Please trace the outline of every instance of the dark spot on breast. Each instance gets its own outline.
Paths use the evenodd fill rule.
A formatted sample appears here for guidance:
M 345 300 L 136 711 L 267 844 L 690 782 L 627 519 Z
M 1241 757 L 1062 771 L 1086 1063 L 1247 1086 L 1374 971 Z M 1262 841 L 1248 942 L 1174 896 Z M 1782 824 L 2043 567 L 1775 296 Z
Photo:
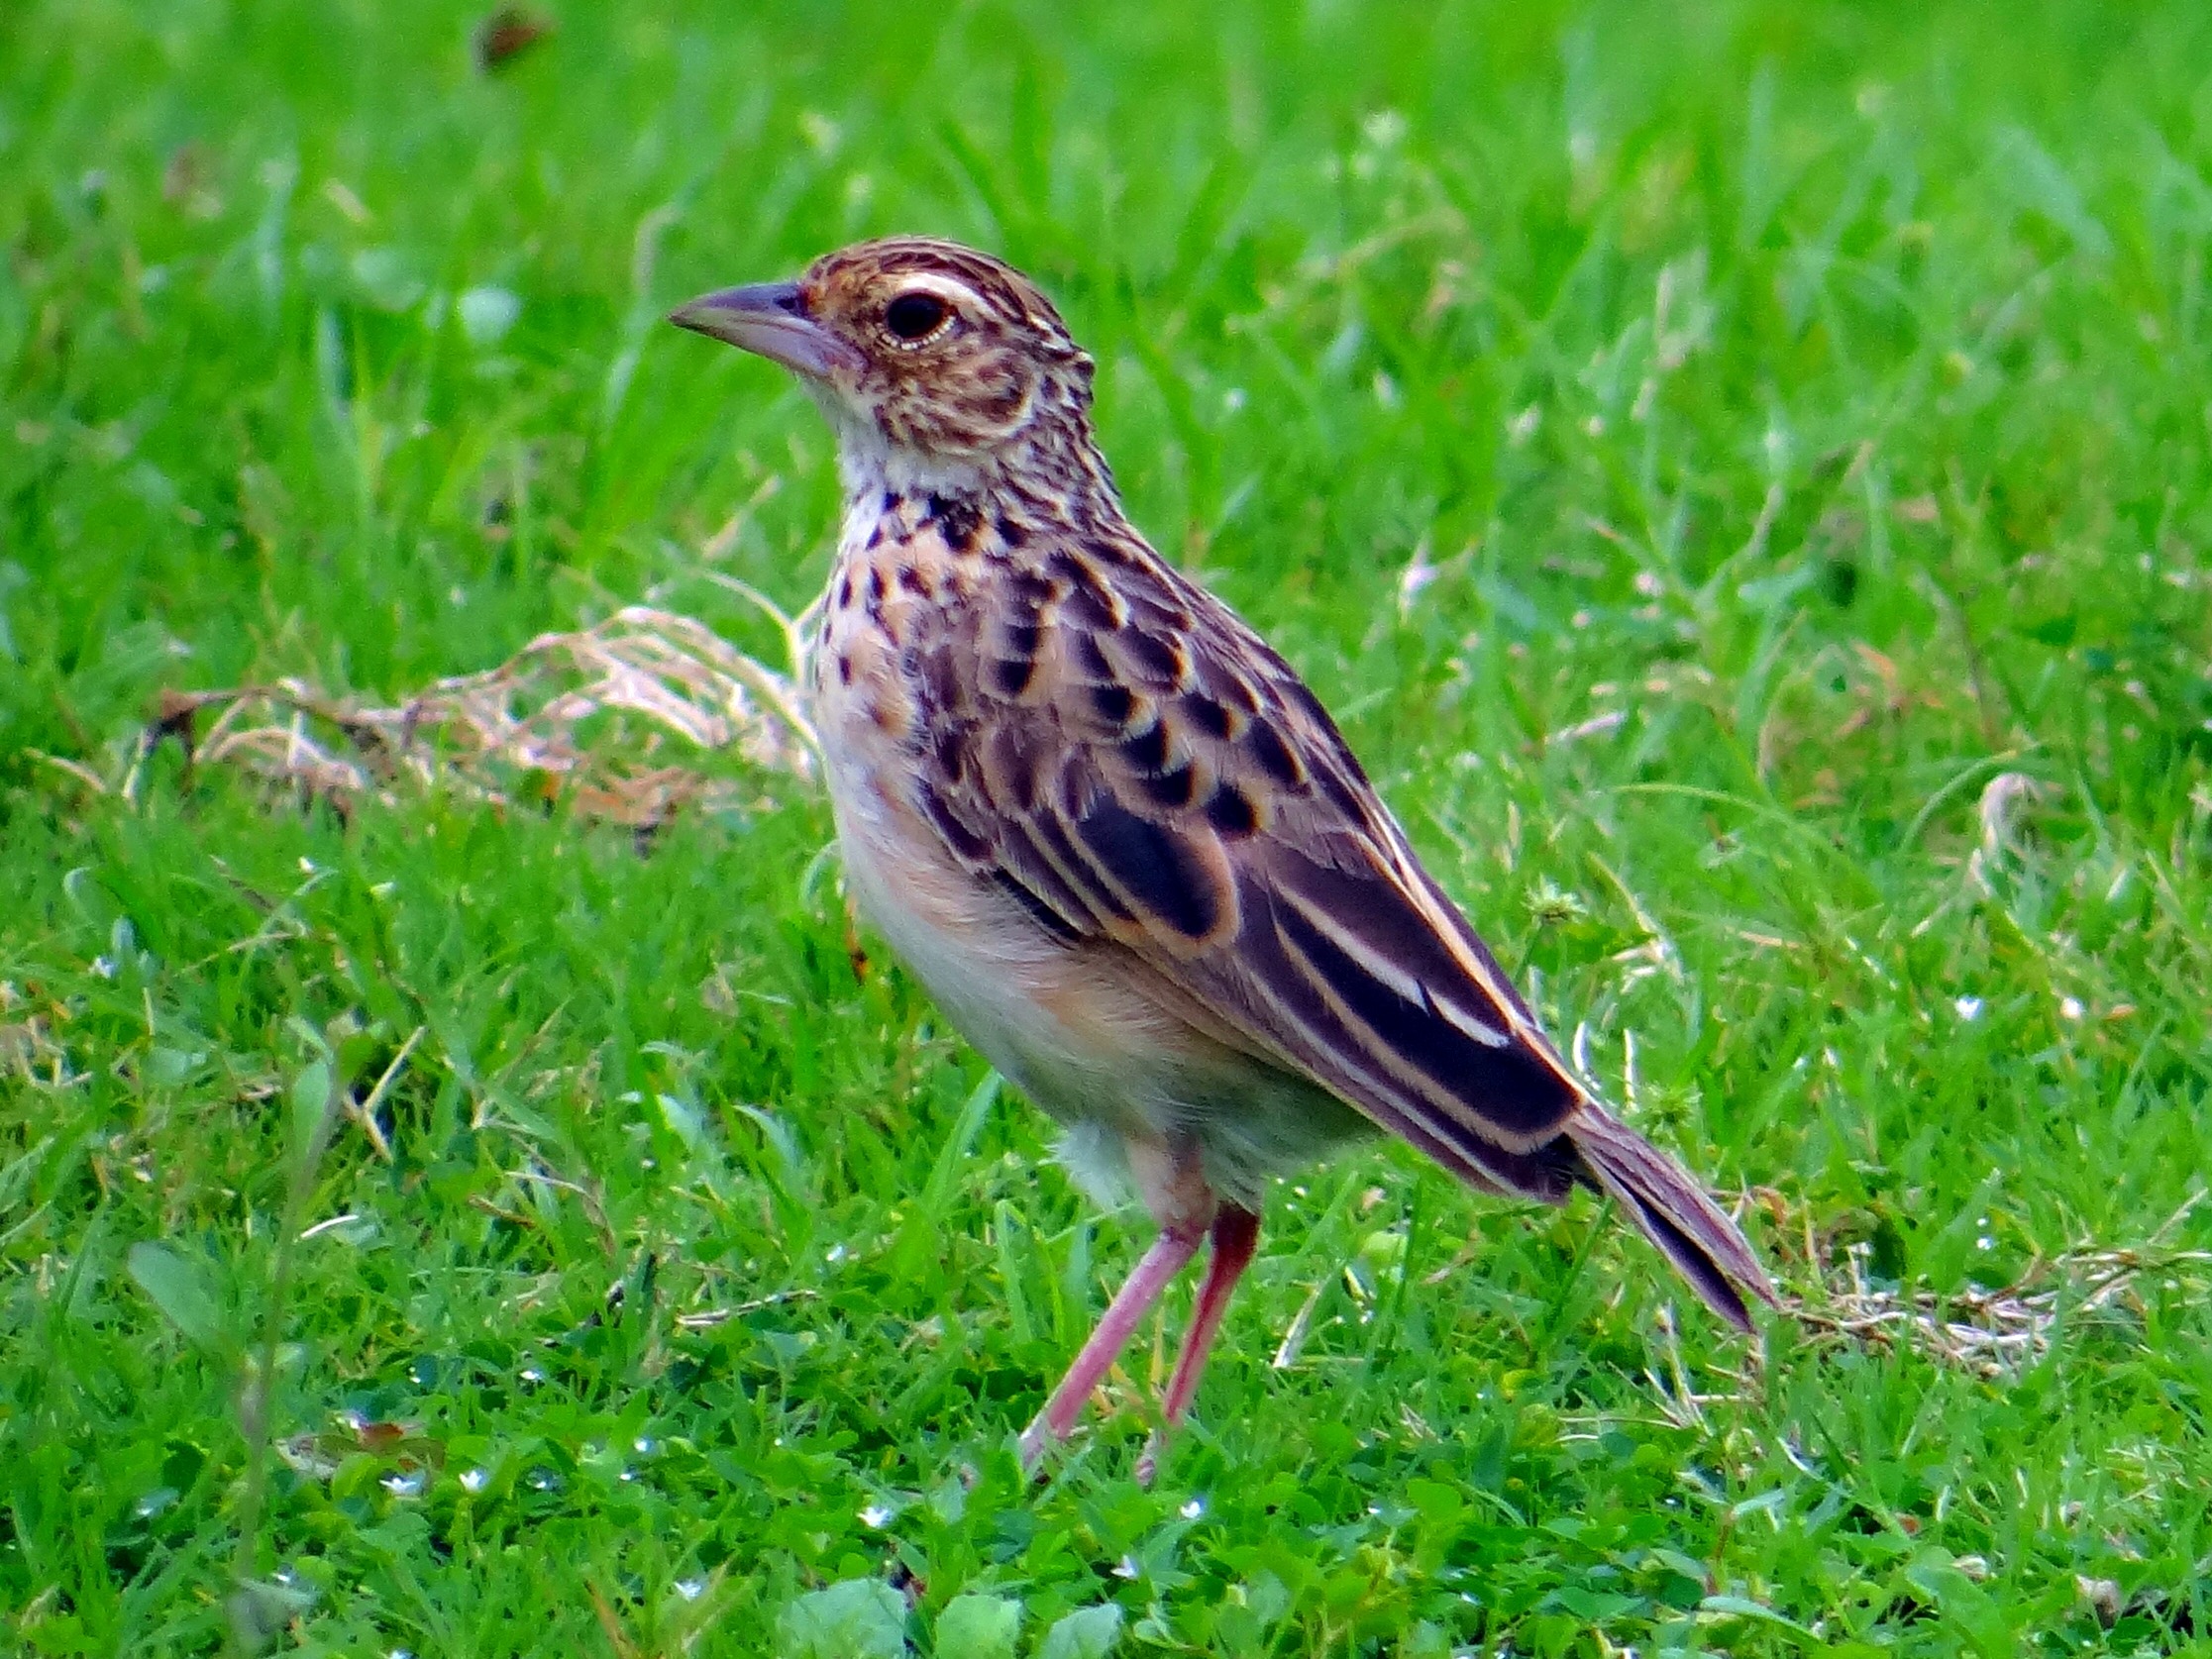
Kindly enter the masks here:
M 851 608 L 854 600 L 854 586 L 851 574 L 847 572 L 841 579 L 837 591 L 837 607 L 842 610 Z
M 1038 608 L 1059 598 L 1065 591 L 1064 587 L 1039 570 L 1021 569 L 1010 572 L 1003 578 L 1005 589 L 1017 602 L 1028 608 Z
M 993 687 L 1001 697 L 1014 698 L 1021 695 L 1033 678 L 1036 665 L 1033 657 L 993 659 L 989 664 L 987 671 Z
M 1208 737 L 1219 740 L 1227 740 L 1235 729 L 1231 712 L 1222 702 L 1203 693 L 1192 693 L 1182 698 L 1179 706 L 1197 730 Z
M 1026 540 L 1026 532 L 1020 524 L 1005 515 L 1000 515 L 996 522 L 997 535 L 1003 547 L 1009 551 L 1020 548 Z
M 1275 726 L 1268 721 L 1255 719 L 1242 740 L 1242 747 L 1252 760 L 1275 781 L 1294 791 L 1303 791 L 1309 783 L 1306 768 Z
M 899 587 L 914 595 L 926 598 L 930 596 L 930 588 L 927 580 L 918 568 L 908 565 L 898 567 L 897 579 Z
M 1123 740 L 1119 746 L 1120 753 L 1130 766 L 1140 774 L 1158 773 L 1166 766 L 1170 749 L 1169 736 L 1164 722 L 1156 721 L 1143 730 Z
M 853 677 L 853 667 L 850 653 L 840 652 L 837 657 L 837 671 L 841 684 L 851 685 Z
M 1231 899 L 1189 839 L 1102 794 L 1074 824 L 1077 837 L 1108 878 L 1159 923 L 1196 941 L 1211 936 L 1219 925 Z
M 1123 567 L 1133 562 L 1133 554 L 1124 544 L 1110 538 L 1100 537 L 1089 540 L 1085 545 L 1085 553 L 1102 564 L 1112 567 Z
M 881 567 L 870 567 L 867 585 L 870 599 L 879 604 L 886 597 L 887 589 L 885 577 Z
M 1196 776 L 1192 766 L 1185 764 L 1143 779 L 1143 786 L 1151 798 L 1162 807 L 1181 809 L 1190 806 L 1196 795 Z
M 886 515 L 897 514 L 903 506 L 903 498 L 895 491 L 887 490 L 883 496 L 881 510 Z
M 1008 623 L 1004 631 L 1006 643 L 1014 654 L 1025 657 L 1033 657 L 1038 651 L 1042 638 L 1042 627 L 1035 620 Z
M 948 548 L 957 555 L 969 552 L 981 522 L 981 510 L 976 502 L 968 498 L 933 494 L 929 499 L 929 517 L 936 525 Z
M 1251 799 L 1233 784 L 1223 783 L 1216 787 L 1207 802 L 1206 813 L 1209 821 L 1217 832 L 1228 838 L 1240 838 L 1254 833 L 1258 826 L 1257 811 Z
M 1127 723 L 1136 706 L 1135 692 L 1117 683 L 1092 686 L 1090 692 L 1094 710 L 1100 719 L 1109 726 L 1120 727 Z
M 880 519 L 872 529 L 866 544 L 866 549 L 873 550 L 882 545 L 885 535 L 885 525 Z

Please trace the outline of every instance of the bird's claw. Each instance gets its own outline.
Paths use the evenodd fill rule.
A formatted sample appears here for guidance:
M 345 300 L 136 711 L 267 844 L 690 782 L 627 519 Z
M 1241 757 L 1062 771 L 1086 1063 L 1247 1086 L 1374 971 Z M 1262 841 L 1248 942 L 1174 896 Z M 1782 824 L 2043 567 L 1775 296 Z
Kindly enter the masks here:
M 1165 1437 L 1162 1431 L 1154 1430 L 1149 1434 L 1134 1471 L 1134 1479 L 1140 1487 L 1149 1489 L 1156 1477 L 1160 1455 L 1163 1449 Z

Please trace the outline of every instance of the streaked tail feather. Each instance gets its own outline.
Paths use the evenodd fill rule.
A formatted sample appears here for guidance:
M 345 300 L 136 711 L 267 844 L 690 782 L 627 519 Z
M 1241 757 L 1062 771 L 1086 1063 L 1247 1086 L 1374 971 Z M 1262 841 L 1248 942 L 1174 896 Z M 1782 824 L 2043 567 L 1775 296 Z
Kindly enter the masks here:
M 1580 1157 L 1582 1178 L 1613 1196 L 1713 1310 L 1742 1330 L 1752 1329 L 1744 1292 L 1772 1304 L 1778 1301 L 1767 1273 L 1736 1224 L 1685 1171 L 1627 1126 L 1591 1102 L 1575 1115 L 1565 1134 Z

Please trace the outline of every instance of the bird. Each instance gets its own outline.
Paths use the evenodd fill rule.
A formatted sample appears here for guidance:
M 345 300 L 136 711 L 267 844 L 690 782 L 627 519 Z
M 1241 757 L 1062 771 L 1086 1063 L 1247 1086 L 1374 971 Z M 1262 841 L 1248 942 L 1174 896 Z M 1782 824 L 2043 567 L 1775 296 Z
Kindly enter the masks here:
M 1189 1409 L 1232 1293 L 1255 1254 L 1266 1186 L 1370 1134 L 1396 1134 L 1473 1190 L 1560 1204 L 1578 1188 L 1610 1197 L 1723 1321 L 1751 1332 L 1750 1300 L 1776 1301 L 1761 1261 L 1729 1215 L 1683 1168 L 1612 1113 L 1546 1035 L 1528 1003 L 1416 852 L 1321 703 L 1296 671 L 1225 603 L 1161 556 L 1127 518 L 1093 423 L 1094 364 L 1041 287 L 1004 260 L 951 241 L 901 235 L 823 254 L 795 279 L 724 288 L 682 305 L 669 320 L 792 370 L 833 428 L 844 503 L 839 539 L 803 670 L 850 899 L 978 1051 L 1061 1126 L 1060 1158 L 1081 1187 L 1109 1205 L 1140 1195 L 1159 1230 L 1017 1444 L 1027 1469 L 1075 1431 L 1087 1402 L 1165 1291 L 1205 1248 L 1208 1261 L 1138 1476 Z

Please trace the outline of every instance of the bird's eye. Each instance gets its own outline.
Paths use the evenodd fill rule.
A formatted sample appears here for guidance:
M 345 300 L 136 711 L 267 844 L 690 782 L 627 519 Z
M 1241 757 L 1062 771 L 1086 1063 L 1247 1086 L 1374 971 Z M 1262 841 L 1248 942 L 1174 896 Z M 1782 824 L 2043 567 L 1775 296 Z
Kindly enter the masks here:
M 945 323 L 951 313 L 948 304 L 936 295 L 915 291 L 900 294 L 891 301 L 885 312 L 885 325 L 892 335 L 902 341 L 919 342 L 936 333 Z

